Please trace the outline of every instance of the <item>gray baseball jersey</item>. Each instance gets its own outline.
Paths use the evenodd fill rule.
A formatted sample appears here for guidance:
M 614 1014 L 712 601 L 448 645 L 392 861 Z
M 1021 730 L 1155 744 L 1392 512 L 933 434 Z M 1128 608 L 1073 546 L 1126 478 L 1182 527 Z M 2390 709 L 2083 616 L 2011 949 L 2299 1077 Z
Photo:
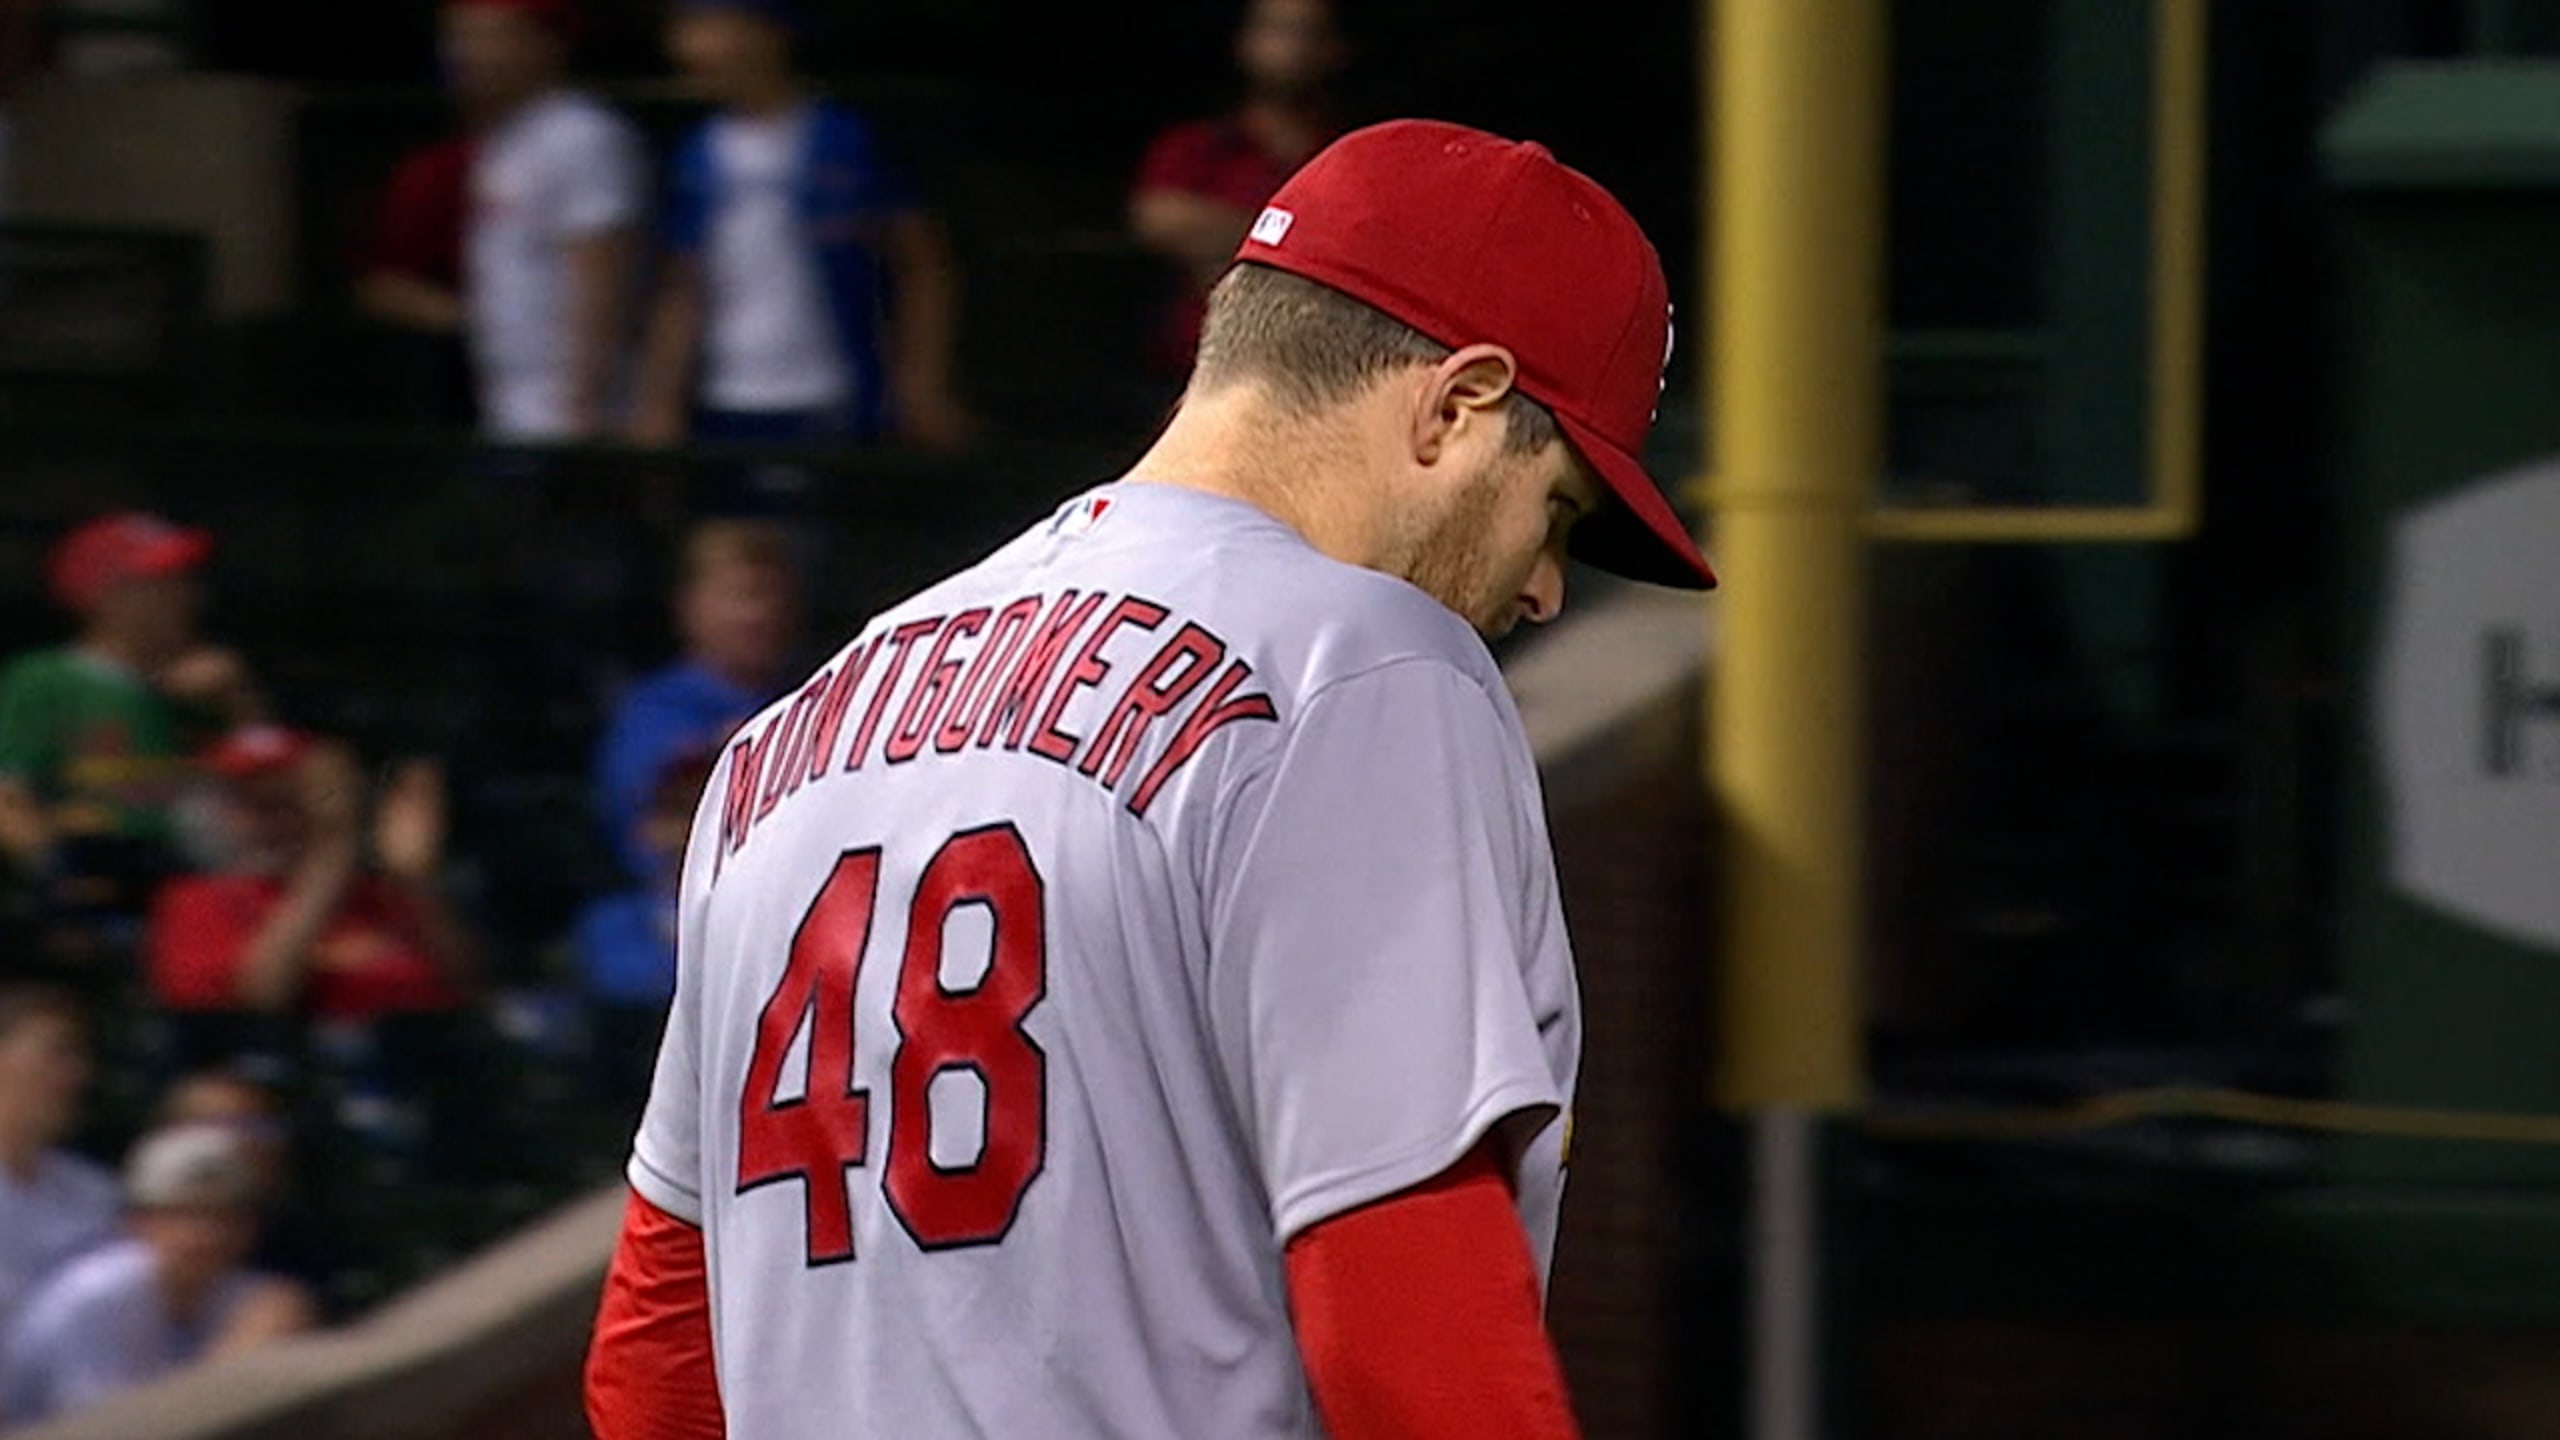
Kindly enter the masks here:
M 1495 663 L 1472 629 L 1409 584 L 1329 560 L 1255 507 L 1175 487 L 1122 483 L 1092 491 L 978 565 L 884 613 L 813 677 L 734 736 L 697 816 L 682 881 L 677 993 L 629 1175 L 642 1197 L 704 1227 L 722 1397 L 737 1440 L 873 1435 L 1188 1440 L 1319 1435 L 1289 1321 L 1281 1255 L 1298 1231 L 1437 1175 L 1508 1117 L 1521 1117 L 1520 1210 L 1543 1274 L 1552 1252 L 1580 1035 L 1579 1006 L 1533 761 Z

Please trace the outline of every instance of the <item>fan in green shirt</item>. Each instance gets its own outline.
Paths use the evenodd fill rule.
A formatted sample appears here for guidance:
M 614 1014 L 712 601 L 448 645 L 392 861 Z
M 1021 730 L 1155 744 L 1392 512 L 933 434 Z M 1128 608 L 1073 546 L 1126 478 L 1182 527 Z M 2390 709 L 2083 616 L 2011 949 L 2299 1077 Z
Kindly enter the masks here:
M 0 670 L 0 847 L 25 871 L 88 869 L 82 858 L 113 854 L 112 869 L 126 869 L 134 855 L 164 853 L 171 833 L 171 810 L 186 777 L 186 756 L 228 726 L 255 718 L 260 704 L 236 655 L 202 644 L 195 629 L 199 600 L 195 572 L 211 549 L 211 537 L 147 515 L 123 514 L 89 522 L 57 545 L 48 566 L 55 597 L 81 618 L 80 634 L 72 644 L 21 656 Z

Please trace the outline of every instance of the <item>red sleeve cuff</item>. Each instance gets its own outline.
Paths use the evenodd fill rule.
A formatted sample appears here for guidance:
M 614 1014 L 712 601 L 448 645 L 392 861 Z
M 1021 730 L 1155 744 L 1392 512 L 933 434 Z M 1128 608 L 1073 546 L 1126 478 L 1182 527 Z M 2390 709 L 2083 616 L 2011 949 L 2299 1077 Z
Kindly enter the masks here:
M 621 1238 L 608 1273 L 585 1372 L 585 1398 L 589 1421 L 598 1440 L 724 1440 L 725 1427 L 713 1359 L 707 1269 L 700 1229 L 661 1210 L 635 1193 L 628 1197 Z
M 1526 1440 L 1569 1440 L 1578 1434 L 1558 1361 L 1545 1330 L 1540 1286 L 1502 1166 L 1490 1141 L 1443 1174 L 1411 1190 L 1313 1226 L 1289 1244 L 1286 1259 L 1289 1292 L 1302 1359 L 1319 1409 L 1334 1440 L 1452 1440 L 1496 1434 Z

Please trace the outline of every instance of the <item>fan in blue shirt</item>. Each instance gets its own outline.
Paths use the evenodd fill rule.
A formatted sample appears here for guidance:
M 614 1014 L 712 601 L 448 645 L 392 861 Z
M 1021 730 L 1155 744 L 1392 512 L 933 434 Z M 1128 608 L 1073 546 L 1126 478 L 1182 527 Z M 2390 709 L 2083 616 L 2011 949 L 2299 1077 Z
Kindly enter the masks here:
M 799 603 L 788 534 L 770 523 L 723 519 L 699 526 L 689 542 L 676 610 L 685 649 L 682 659 L 634 685 L 616 706 L 596 755 L 594 779 L 600 819 L 625 871 L 626 888 L 593 902 L 578 925 L 578 947 L 584 988 L 593 1003 L 607 1082 L 628 1081 L 645 1094 L 647 1061 L 673 982 L 672 906 L 689 817 L 713 756 L 737 725 L 764 706 L 784 679 L 797 641 Z
M 641 378 L 634 439 L 666 445 L 691 436 L 704 441 L 779 444 L 892 437 L 939 449 L 964 442 L 971 422 L 952 390 L 957 276 L 944 232 L 885 156 L 874 128 L 855 110 L 809 95 L 791 60 L 799 18 L 790 0 L 679 0 L 670 23 L 668 45 L 684 75 L 721 108 L 676 151 L 670 177 L 664 265 Z

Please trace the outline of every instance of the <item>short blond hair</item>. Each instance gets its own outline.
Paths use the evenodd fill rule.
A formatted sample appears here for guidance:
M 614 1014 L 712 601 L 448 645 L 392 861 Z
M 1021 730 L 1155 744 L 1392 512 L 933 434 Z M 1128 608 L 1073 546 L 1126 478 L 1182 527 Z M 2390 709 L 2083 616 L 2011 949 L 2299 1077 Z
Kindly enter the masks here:
M 1288 413 L 1302 417 L 1349 399 L 1379 377 L 1402 367 L 1437 364 L 1454 350 L 1358 299 L 1315 281 L 1262 264 L 1247 262 L 1230 267 L 1209 295 L 1191 385 L 1202 394 L 1247 380 L 1263 382 Z M 1535 455 L 1562 438 L 1559 423 L 1547 407 L 1516 389 L 1504 397 L 1507 454 Z
M 681 576 L 683 586 L 689 589 L 716 571 L 734 567 L 789 572 L 794 568 L 790 535 L 781 525 L 766 521 L 731 519 L 703 522 L 690 533 L 684 549 Z

